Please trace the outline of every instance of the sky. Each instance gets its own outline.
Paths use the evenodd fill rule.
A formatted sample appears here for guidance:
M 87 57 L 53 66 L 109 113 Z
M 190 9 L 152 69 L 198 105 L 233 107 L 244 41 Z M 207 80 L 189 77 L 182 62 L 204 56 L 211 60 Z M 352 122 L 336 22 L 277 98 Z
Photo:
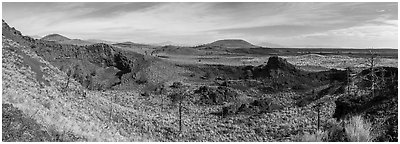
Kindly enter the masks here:
M 198 3 L 141 3 L 137 2 L 123 3 L 104 2 L 100 3 L 50 3 L 4 2 L 2 6 L 2 18 L 11 26 L 21 31 L 24 35 L 39 36 L 56 33 L 72 38 L 87 39 L 99 39 L 118 42 L 130 41 L 140 43 L 151 43 L 172 42 L 184 45 L 194 45 L 213 42 L 222 39 L 242 39 L 255 44 L 272 43 L 290 47 L 342 47 L 365 48 L 398 48 L 398 4 L 394 2 L 384 3 L 371 2 L 367 3 L 346 3 L 332 2 L 314 3 L 304 2 L 300 3 L 290 2 L 235 3 L 208 2 Z

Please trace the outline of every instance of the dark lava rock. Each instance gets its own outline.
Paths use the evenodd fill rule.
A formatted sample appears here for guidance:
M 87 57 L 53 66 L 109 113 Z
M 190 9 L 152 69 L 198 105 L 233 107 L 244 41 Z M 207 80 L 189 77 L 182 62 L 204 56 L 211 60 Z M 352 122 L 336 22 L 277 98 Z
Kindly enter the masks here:
M 383 86 L 375 90 L 374 94 L 370 93 L 363 95 L 357 96 L 353 96 L 345 95 L 339 98 L 335 101 L 336 107 L 333 117 L 338 119 L 344 119 L 353 115 L 358 115 L 360 114 L 367 118 L 371 122 L 378 125 L 379 130 L 375 130 L 380 134 L 376 137 L 376 141 L 397 141 L 398 125 L 398 95 L 397 72 L 397 68 L 393 68 L 383 67 L 388 74 L 383 74 L 383 81 L 378 85 Z M 360 82 L 355 84 L 364 89 L 369 89 L 369 87 L 362 87 L 364 86 L 369 86 L 361 83 L 365 83 L 365 80 L 357 80 L 355 81 Z M 364 76 L 369 74 L 370 70 L 371 69 L 367 69 L 363 71 L 358 75 Z M 359 77 L 359 79 L 364 79 L 360 77 Z
M 235 101 L 239 95 L 234 91 L 229 88 L 224 86 L 220 86 L 216 88 L 215 87 L 201 86 L 199 89 L 195 90 L 195 93 L 200 95 L 200 99 L 199 99 L 198 103 L 202 104 L 221 105 L 225 103 L 223 102 L 228 102 Z
M 371 93 L 360 96 L 353 96 L 345 95 L 337 99 L 336 104 L 336 110 L 333 116 L 337 118 L 341 118 L 348 114 L 353 113 L 358 113 L 364 111 L 368 111 L 371 107 L 379 105 L 386 101 L 390 100 L 390 102 L 392 98 L 397 98 L 398 91 L 397 90 L 397 68 L 382 67 L 388 72 L 384 76 L 384 77 L 376 81 L 381 81 L 380 85 L 386 86 L 375 90 L 374 95 Z M 362 80 L 354 80 L 358 82 L 354 84 L 361 86 L 360 88 L 370 90 L 369 85 L 362 84 L 369 80 L 364 80 L 363 76 L 367 76 L 371 69 L 367 69 L 362 71 L 359 75 L 362 77 L 357 78 Z M 361 87 L 365 85 L 367 87 Z
M 279 57 L 277 56 L 272 56 L 274 57 L 270 57 L 266 66 L 267 66 L 267 69 L 280 69 L 288 71 L 294 71 L 294 72 L 298 71 L 295 67 L 295 66 L 287 62 L 287 60 Z
M 143 92 L 139 94 L 144 97 L 148 97 L 149 95 L 149 93 L 147 92 Z
M 288 75 L 299 75 L 303 73 L 303 72 L 297 69 L 296 68 L 295 66 L 287 62 L 287 60 L 276 56 L 274 56 L 269 58 L 267 65 L 261 65 L 253 68 L 252 73 L 253 77 L 257 78 L 258 77 L 276 77 Z M 245 72 L 250 74 L 250 73 L 251 72 Z

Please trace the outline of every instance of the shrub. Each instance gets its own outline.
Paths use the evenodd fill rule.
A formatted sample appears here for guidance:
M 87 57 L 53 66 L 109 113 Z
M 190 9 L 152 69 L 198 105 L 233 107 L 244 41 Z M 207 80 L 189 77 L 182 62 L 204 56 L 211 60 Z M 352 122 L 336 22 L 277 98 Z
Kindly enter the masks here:
M 349 141 L 354 142 L 368 142 L 372 141 L 371 129 L 372 127 L 370 123 L 366 121 L 360 116 L 355 116 L 351 118 L 350 121 L 346 123 L 345 127 L 345 131 Z
M 327 130 L 327 136 L 328 136 L 326 140 L 326 141 L 331 142 L 348 142 L 348 141 L 344 128 L 338 123 L 335 124 L 337 125 L 334 125 Z
M 171 100 L 174 104 L 175 103 L 179 100 L 182 99 L 182 95 L 179 93 L 175 92 L 173 93 L 168 95 L 168 96 Z
M 302 142 L 323 142 L 323 140 L 327 138 L 327 136 L 326 132 L 322 131 L 317 131 L 317 132 L 313 134 L 309 134 L 307 133 L 302 136 L 301 139 Z
M 365 120 L 360 116 L 354 116 L 350 119 L 351 120 L 345 121 L 344 128 L 340 125 L 344 123 L 332 122 L 328 122 L 327 124 L 328 128 L 323 131 L 317 131 L 317 132 L 313 134 L 309 134 L 307 133 L 299 137 L 299 140 L 303 142 L 320 142 L 324 141 L 335 142 L 370 142 L 374 139 L 373 138 L 371 134 L 372 127 L 371 123 L 370 123 Z

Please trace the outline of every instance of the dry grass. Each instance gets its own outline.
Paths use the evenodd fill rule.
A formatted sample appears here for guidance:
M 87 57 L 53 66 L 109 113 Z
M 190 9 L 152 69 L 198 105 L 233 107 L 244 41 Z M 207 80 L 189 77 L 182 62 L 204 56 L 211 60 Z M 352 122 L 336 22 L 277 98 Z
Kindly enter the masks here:
M 324 140 L 327 136 L 326 132 L 322 131 L 317 131 L 316 133 L 312 134 L 308 134 L 308 133 L 302 136 L 301 141 L 304 142 L 323 142 L 323 138 Z
M 123 109 L 120 105 L 115 105 L 106 99 L 98 98 L 97 93 L 93 93 L 88 91 L 83 90 L 82 86 L 77 81 L 72 81 L 69 88 L 66 92 L 62 92 L 61 89 L 65 83 L 66 74 L 62 72 L 25 47 L 3 37 L 2 78 L 2 102 L 12 104 L 17 108 L 40 124 L 46 127 L 52 127 L 57 131 L 63 133 L 70 133 L 83 138 L 89 141 L 148 141 L 139 136 L 137 132 L 131 131 L 127 133 L 120 129 L 120 123 L 114 121 L 110 121 L 109 117 L 109 108 L 111 104 L 116 111 L 130 113 L 130 115 L 123 115 L 126 119 L 130 118 L 136 111 Z M 15 51 L 19 51 L 43 64 L 40 69 L 44 74 L 42 78 L 50 82 L 50 86 L 41 84 L 36 78 L 35 73 L 30 66 L 25 64 L 21 55 Z M 86 96 L 82 96 L 83 93 L 87 93 Z
M 347 122 L 345 126 L 346 134 L 351 142 L 368 142 L 372 141 L 373 138 L 371 134 L 372 126 L 370 123 L 365 120 L 360 116 L 354 116 Z
M 370 123 L 365 121 L 361 116 L 353 116 L 350 120 L 346 121 L 345 122 L 345 130 L 344 135 L 341 135 L 337 132 L 342 130 L 340 129 L 344 129 L 340 126 L 340 123 L 335 123 L 333 128 L 323 131 L 317 131 L 316 133 L 312 134 L 307 133 L 303 135 L 300 136 L 300 141 L 305 142 L 318 142 L 329 141 L 342 142 L 346 141 L 355 142 L 370 142 L 374 139 L 373 138 L 371 134 L 371 127 L 372 127 Z

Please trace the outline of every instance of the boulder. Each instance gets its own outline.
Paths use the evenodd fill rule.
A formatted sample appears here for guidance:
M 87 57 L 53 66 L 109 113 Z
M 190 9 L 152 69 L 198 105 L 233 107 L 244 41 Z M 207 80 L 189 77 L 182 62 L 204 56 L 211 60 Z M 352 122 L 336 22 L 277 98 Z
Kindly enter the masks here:
M 225 103 L 223 102 L 231 102 L 236 100 L 239 95 L 236 92 L 229 88 L 225 86 L 214 87 L 202 86 L 195 90 L 195 94 L 198 94 L 200 97 L 198 103 L 204 104 L 217 105 L 221 105 Z

